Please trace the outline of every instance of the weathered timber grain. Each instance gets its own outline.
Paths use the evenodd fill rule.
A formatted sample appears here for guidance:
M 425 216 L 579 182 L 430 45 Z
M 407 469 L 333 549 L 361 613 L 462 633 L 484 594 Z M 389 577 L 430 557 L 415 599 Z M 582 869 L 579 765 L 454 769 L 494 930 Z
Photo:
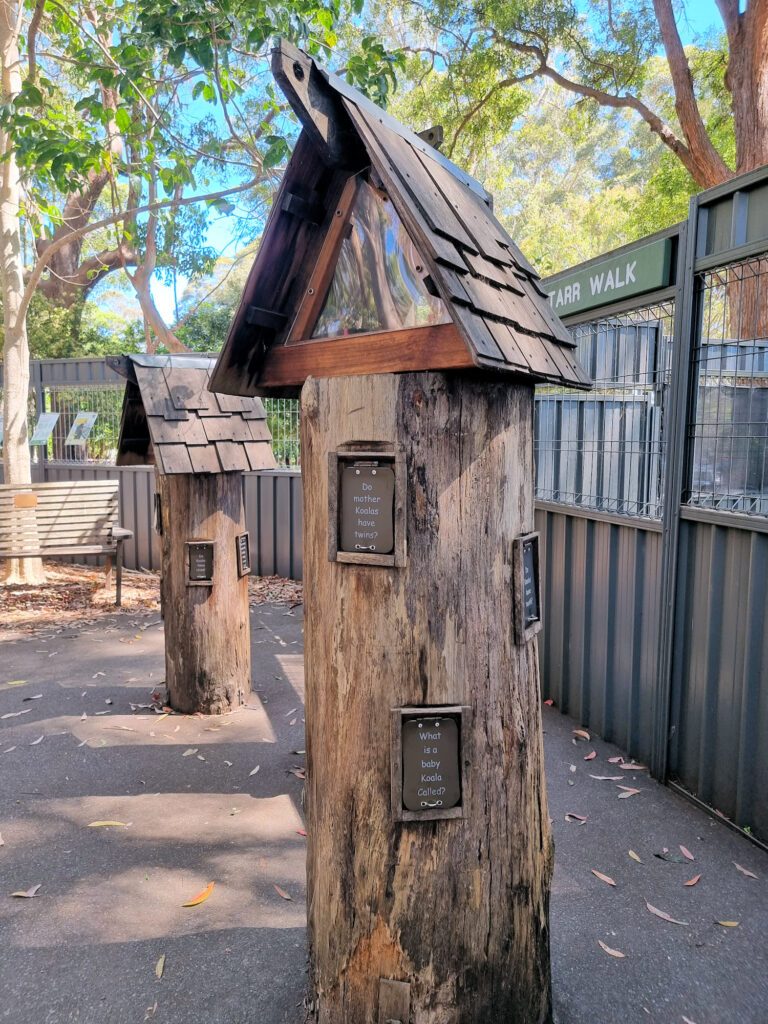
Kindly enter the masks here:
M 308 888 L 312 1015 L 317 1024 L 378 1024 L 380 978 L 410 984 L 410 1024 L 543 1024 L 551 1019 L 548 914 L 552 846 L 544 787 L 536 641 L 516 645 L 513 627 L 512 541 L 533 529 L 533 385 L 527 381 L 518 386 L 438 372 L 308 379 L 301 397 L 305 553 Z M 402 445 L 407 458 L 406 518 L 408 561 L 404 569 L 346 564 L 328 561 L 328 453 L 350 443 Z M 395 823 L 391 808 L 389 719 L 392 707 L 468 704 L 471 725 L 463 747 L 469 764 L 464 819 Z
M 250 690 L 250 656 L 247 577 L 238 577 L 236 558 L 236 535 L 245 531 L 241 475 L 237 473 L 162 475 L 156 471 L 156 486 L 162 502 L 163 532 L 161 536 L 163 613 L 165 625 L 166 680 L 170 704 L 174 709 L 188 713 L 220 714 L 239 706 L 246 701 Z M 213 586 L 187 586 L 186 541 L 207 540 L 215 542 Z

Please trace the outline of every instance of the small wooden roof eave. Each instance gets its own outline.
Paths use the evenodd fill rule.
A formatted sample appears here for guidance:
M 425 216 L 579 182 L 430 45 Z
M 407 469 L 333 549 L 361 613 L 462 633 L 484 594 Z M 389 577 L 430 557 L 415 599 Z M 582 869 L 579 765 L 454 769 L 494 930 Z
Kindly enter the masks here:
M 107 357 L 108 365 L 127 379 L 118 444 L 117 465 L 155 465 L 161 475 L 241 472 L 276 468 L 264 406 L 258 398 L 213 394 L 208 387 L 215 361 L 212 357 L 189 355 L 136 355 Z
M 226 341 L 212 375 L 211 387 L 220 392 L 241 395 L 267 394 L 296 395 L 307 376 L 470 368 L 569 387 L 588 389 L 592 383 L 575 358 L 574 341 L 553 310 L 537 274 L 492 213 L 491 199 L 482 186 L 416 135 L 292 45 L 282 40 L 273 53 L 272 71 L 303 127 L 273 204 L 257 255 Z M 365 170 L 386 193 L 421 256 L 432 283 L 451 318 L 450 324 L 285 344 L 307 291 L 349 178 Z

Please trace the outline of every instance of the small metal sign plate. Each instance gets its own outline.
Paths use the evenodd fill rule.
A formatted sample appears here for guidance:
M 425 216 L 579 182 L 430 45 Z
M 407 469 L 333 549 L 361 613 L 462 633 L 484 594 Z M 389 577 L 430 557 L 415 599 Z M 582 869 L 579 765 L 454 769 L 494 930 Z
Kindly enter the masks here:
M 395 473 L 391 465 L 378 465 L 352 464 L 344 467 L 341 472 L 340 500 L 341 504 L 341 521 L 339 550 L 356 553 L 389 554 L 394 550 L 394 505 Z
M 539 620 L 539 608 L 535 540 L 531 538 L 524 541 L 522 545 L 523 575 L 523 592 L 524 620 L 526 629 Z
M 542 621 L 540 586 L 539 533 L 532 533 L 514 540 L 513 571 L 515 638 L 518 644 L 526 643 L 541 629 Z
M 456 719 L 433 714 L 403 720 L 402 753 L 403 774 L 402 797 L 404 807 L 411 811 L 429 811 L 455 807 L 461 800 L 461 776 L 459 754 L 459 729 Z
M 236 549 L 238 572 L 238 577 L 243 577 L 251 572 L 249 539 L 249 534 L 246 532 L 236 536 Z
M 214 567 L 214 543 L 207 541 L 187 542 L 188 556 L 188 579 L 190 583 L 212 584 Z

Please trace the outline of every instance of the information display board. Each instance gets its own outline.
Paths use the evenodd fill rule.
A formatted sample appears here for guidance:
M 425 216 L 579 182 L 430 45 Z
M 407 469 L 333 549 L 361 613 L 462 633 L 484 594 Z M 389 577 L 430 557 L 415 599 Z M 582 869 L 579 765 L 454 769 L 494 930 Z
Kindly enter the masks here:
M 186 543 L 187 551 L 187 579 L 188 585 L 213 585 L 215 543 L 211 541 L 195 541 Z
M 394 545 L 394 502 L 395 476 L 393 468 L 387 465 L 352 464 L 344 467 L 341 472 L 341 525 L 339 549 L 347 552 L 392 553 Z
M 29 443 L 32 445 L 45 445 L 51 436 L 57 422 L 60 417 L 60 413 L 56 412 L 48 412 L 40 415 Z
M 85 445 L 92 430 L 94 424 L 98 416 L 98 412 L 86 412 L 77 414 L 72 424 L 65 440 L 65 445 Z

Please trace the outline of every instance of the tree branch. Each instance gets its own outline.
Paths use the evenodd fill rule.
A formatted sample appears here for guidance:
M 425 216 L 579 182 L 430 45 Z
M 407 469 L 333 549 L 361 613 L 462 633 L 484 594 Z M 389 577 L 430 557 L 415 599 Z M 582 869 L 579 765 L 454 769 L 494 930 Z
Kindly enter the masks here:
M 37 0 L 33 14 L 30 23 L 27 35 L 28 69 L 28 80 L 34 84 L 37 76 L 36 51 L 36 43 L 38 31 L 43 15 L 45 0 Z
M 675 20 L 671 0 L 653 0 L 655 13 L 658 21 L 674 87 L 676 111 L 697 172 L 690 171 L 697 182 L 707 188 L 730 178 L 732 173 L 708 136 L 698 106 L 694 90 L 692 76 Z
M 18 315 L 20 318 L 25 316 L 32 297 L 51 257 L 60 249 L 74 240 L 123 221 L 127 214 L 123 210 L 113 215 L 92 223 L 81 226 L 68 234 L 52 240 L 50 244 L 40 256 L 28 280 Z M 209 202 L 244 192 L 258 184 L 262 180 L 260 175 L 241 185 L 198 196 L 185 197 L 177 201 L 172 199 L 136 208 L 130 212 L 134 217 L 155 212 L 174 206 L 187 206 L 202 202 Z

